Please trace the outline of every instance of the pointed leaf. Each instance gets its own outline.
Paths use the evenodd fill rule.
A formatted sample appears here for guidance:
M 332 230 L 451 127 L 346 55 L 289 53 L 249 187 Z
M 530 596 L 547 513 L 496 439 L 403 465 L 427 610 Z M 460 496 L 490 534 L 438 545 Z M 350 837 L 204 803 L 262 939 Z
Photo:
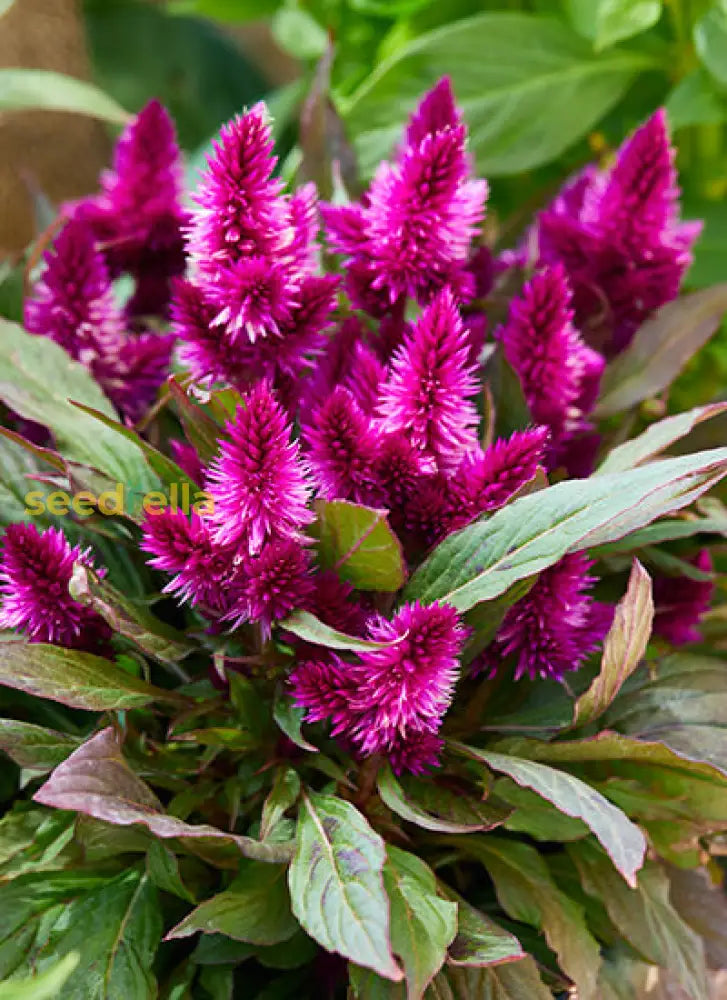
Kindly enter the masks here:
M 276 692 L 273 707 L 273 719 L 283 733 L 296 745 L 309 752 L 319 753 L 319 748 L 307 741 L 302 735 L 301 729 L 306 710 L 295 705 L 290 697 L 285 694 L 281 687 Z
M 614 619 L 604 642 L 600 671 L 586 692 L 577 699 L 574 710 L 574 725 L 581 725 L 598 718 L 613 701 L 623 684 L 638 666 L 644 655 L 650 637 L 654 612 L 651 579 L 638 560 L 634 560 L 626 593 L 616 608 Z
M 296 852 L 289 870 L 289 882 L 293 911 L 304 930 L 328 950 L 337 952 L 391 980 L 398 981 L 403 975 L 393 958 L 390 940 L 390 908 L 384 887 L 382 874 L 386 856 L 384 842 L 352 804 L 335 797 L 311 792 L 303 797 L 299 815 Z
M 610 542 L 648 524 L 659 517 L 689 505 L 727 473 L 727 448 L 714 450 L 666 460 L 625 472 L 559 483 L 536 494 L 520 498 L 485 520 L 479 521 L 454 534 L 437 547 L 412 578 L 404 592 L 404 600 L 418 599 L 426 603 L 442 599 L 463 612 L 480 602 L 499 596 L 515 583 L 556 563 L 563 555 Z
M 192 401 L 175 377 L 170 377 L 167 383 L 173 399 L 176 403 L 180 419 L 184 428 L 186 437 L 195 449 L 203 465 L 208 464 L 215 456 L 219 448 L 219 439 L 222 433 L 220 426 L 199 406 Z
M 33 724 L 10 719 L 0 719 L 0 750 L 5 752 L 12 760 L 22 768 L 38 771 L 50 771 L 67 757 L 82 741 L 78 738 Z
M 145 462 L 143 455 L 135 444 L 125 440 L 70 403 L 71 399 L 84 403 L 113 420 L 113 407 L 84 366 L 72 360 L 61 347 L 48 338 L 30 335 L 17 325 L 0 319 L 0 399 L 27 419 L 34 420 L 46 426 L 53 432 L 59 452 L 67 459 L 100 471 L 114 483 L 120 483 L 126 491 L 138 491 L 142 494 L 159 488 L 159 480 Z
M 155 840 L 150 844 L 146 857 L 146 865 L 147 873 L 154 885 L 161 890 L 176 896 L 192 904 L 196 903 L 196 899 L 183 882 L 180 874 L 178 861 L 175 854 L 161 841 Z
M 64 985 L 78 964 L 80 956 L 78 952 L 71 952 L 59 961 L 45 972 L 27 979 L 6 981 L 0 984 L 0 1000 L 55 1000 L 62 995 L 61 989 Z
M 318 500 L 315 505 L 318 518 L 313 528 L 319 540 L 319 556 L 322 567 L 334 569 L 357 589 L 390 592 L 398 590 L 404 584 L 406 573 L 401 546 L 388 524 L 387 512 L 344 501 L 328 501 Z
M 659 455 L 677 441 L 687 436 L 695 426 L 720 414 L 727 410 L 727 403 L 715 403 L 671 416 L 665 418 L 649 426 L 643 433 L 611 450 L 595 474 L 599 475 L 619 472 L 634 468 Z
M 474 759 L 481 760 L 493 769 L 506 774 L 519 784 L 532 789 L 567 815 L 581 819 L 592 831 L 607 851 L 617 869 L 629 885 L 635 885 L 635 875 L 643 864 L 647 845 L 643 833 L 625 814 L 589 785 L 566 772 L 529 760 L 474 748 L 461 746 L 461 751 Z
M 154 701 L 180 702 L 184 700 L 173 692 L 154 687 L 120 670 L 109 660 L 92 654 L 41 643 L 29 643 L 14 636 L 1 636 L 0 641 L 0 684 L 76 708 L 94 711 L 140 707 Z
M 417 1000 L 444 962 L 448 948 L 454 939 L 457 929 L 457 904 L 438 897 L 436 889 L 436 879 L 430 870 L 419 858 L 390 845 L 387 850 L 387 862 L 384 869 L 384 882 L 391 906 L 391 932 L 392 948 L 403 964 L 408 1000 Z
M 260 840 L 266 840 L 270 835 L 287 810 L 293 806 L 299 797 L 301 787 L 299 777 L 296 771 L 288 767 L 278 767 L 272 787 L 263 805 L 260 833 Z
M 357 652 L 361 652 L 384 649 L 403 641 L 406 635 L 399 637 L 391 642 L 376 642 L 345 634 L 327 625 L 310 612 L 302 610 L 297 610 L 279 623 L 279 627 L 288 631 L 307 642 L 333 649 Z
M 475 967 L 487 967 L 519 961 L 525 958 L 525 954 L 520 943 L 514 935 L 504 929 L 448 887 L 440 884 L 442 894 L 458 903 L 458 919 L 457 934 L 448 951 L 447 962 L 452 965 Z
M 439 973 L 427 991 L 424 1000 L 504 1000 L 552 1000 L 553 994 L 540 977 L 535 961 L 528 956 L 514 964 L 508 964 L 491 968 L 467 968 L 447 967 Z
M 118 125 L 127 123 L 130 116 L 115 100 L 91 83 L 54 71 L 13 67 L 0 70 L 0 111 L 38 109 L 71 112 L 89 116 Z
M 227 890 L 203 902 L 167 934 L 166 940 L 187 937 L 199 931 L 205 934 L 221 933 L 236 940 L 261 945 L 271 945 L 290 939 L 299 927 L 292 914 L 284 867 L 280 865 L 264 864 L 243 858 L 238 875 Z
M 597 416 L 603 417 L 622 412 L 655 395 L 668 387 L 689 361 L 709 340 L 718 328 L 727 308 L 727 282 L 685 295 L 665 305 L 639 329 L 628 347 L 609 364 L 603 376 L 600 397 L 596 410 Z
M 162 838 L 208 838 L 234 844 L 245 856 L 272 863 L 287 860 L 291 853 L 290 845 L 283 843 L 261 843 L 251 838 L 223 831 L 207 825 L 193 825 L 166 814 L 154 793 L 128 766 L 122 755 L 119 739 L 115 730 L 110 727 L 101 731 L 84 744 L 56 769 L 48 780 L 34 796 L 35 801 L 51 807 L 79 812 L 115 825 L 126 826 L 139 823 L 146 827 L 156 836 Z
M 500 824 L 507 818 L 508 810 L 485 802 L 474 800 L 445 788 L 432 785 L 430 781 L 410 780 L 404 788 L 387 763 L 379 772 L 377 780 L 379 793 L 383 802 L 400 817 L 426 830 L 447 833 L 469 833 L 490 829 Z
M 78 562 L 74 566 L 72 578 L 69 585 L 69 591 L 74 600 L 93 609 L 108 623 L 112 630 L 130 640 L 145 654 L 166 664 L 174 664 L 198 648 L 180 632 L 158 619 L 143 606 L 131 601 L 82 563 Z
M 493 879 L 500 904 L 511 918 L 543 930 L 548 945 L 557 954 L 562 971 L 577 984 L 581 1000 L 597 1000 L 596 983 L 601 962 L 599 945 L 587 929 L 582 908 L 562 892 L 554 883 L 540 854 L 528 844 L 502 839 L 490 835 L 469 837 L 457 844 L 461 849 L 482 862 Z M 519 963 L 511 968 L 518 969 Z
M 682 919 L 669 901 L 669 882 L 658 864 L 650 863 L 640 873 L 637 888 L 630 889 L 618 878 L 604 855 L 594 845 L 585 842 L 567 846 L 568 853 L 578 868 L 585 892 L 603 901 L 610 918 L 629 944 L 647 960 L 672 971 L 678 978 L 681 985 L 692 1000 L 708 1000 L 709 992 L 707 987 L 703 945 L 699 937 Z

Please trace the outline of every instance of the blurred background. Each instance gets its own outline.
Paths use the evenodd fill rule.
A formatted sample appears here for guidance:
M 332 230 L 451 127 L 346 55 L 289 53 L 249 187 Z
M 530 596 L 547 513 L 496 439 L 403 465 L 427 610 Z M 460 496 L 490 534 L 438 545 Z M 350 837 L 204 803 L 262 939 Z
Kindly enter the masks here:
M 223 120 L 260 98 L 267 99 L 274 117 L 282 172 L 287 178 L 313 177 L 326 197 L 340 184 L 353 191 L 392 148 L 403 122 L 422 92 L 448 72 L 467 117 L 478 171 L 492 182 L 486 237 L 494 244 L 513 245 L 524 223 L 570 173 L 589 160 L 606 161 L 625 134 L 660 105 L 666 104 L 677 144 L 685 214 L 707 221 L 689 284 L 700 288 L 723 278 L 727 245 L 725 122 L 727 118 L 727 0 L 0 0 L 0 312 L 12 314 L 17 297 L 18 267 L 29 244 L 47 227 L 60 200 L 94 189 L 124 115 L 139 110 L 150 97 L 158 97 L 172 111 L 188 161 L 191 186 L 210 140 Z M 727 358 L 706 361 L 703 374 L 724 385 Z

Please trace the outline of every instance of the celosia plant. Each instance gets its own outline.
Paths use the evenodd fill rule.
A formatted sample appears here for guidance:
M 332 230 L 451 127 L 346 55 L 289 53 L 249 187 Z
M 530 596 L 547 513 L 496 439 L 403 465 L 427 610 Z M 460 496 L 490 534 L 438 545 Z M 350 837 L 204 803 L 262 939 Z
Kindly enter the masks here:
M 0 679 L 9 691 L 0 727 L 14 803 L 0 823 L 0 978 L 45 969 L 72 950 L 80 954 L 61 995 L 70 998 L 320 997 L 538 1000 L 576 989 L 581 1000 L 624 998 L 648 966 L 664 966 L 694 1000 L 706 997 L 706 953 L 698 932 L 701 904 L 720 907 L 698 873 L 727 831 L 726 675 L 703 630 L 722 648 L 724 609 L 712 608 L 725 516 L 718 494 L 700 500 L 727 472 L 727 448 L 693 450 L 682 440 L 699 424 L 718 427 L 721 403 L 652 421 L 672 380 L 716 328 L 727 305 L 724 287 L 677 298 L 699 227 L 682 223 L 666 118 L 660 111 L 599 168 L 587 168 L 536 216 L 519 245 L 496 254 L 483 241 L 488 185 L 473 176 L 465 123 L 446 79 L 421 100 L 398 147 L 359 196 L 320 205 L 311 183 L 289 192 L 277 176 L 267 110 L 260 104 L 225 124 L 187 205 L 171 122 L 153 102 L 125 129 L 100 194 L 64 207 L 25 304 L 25 330 L 6 324 L 3 341 L 4 466 L 17 469 L 2 542 Z

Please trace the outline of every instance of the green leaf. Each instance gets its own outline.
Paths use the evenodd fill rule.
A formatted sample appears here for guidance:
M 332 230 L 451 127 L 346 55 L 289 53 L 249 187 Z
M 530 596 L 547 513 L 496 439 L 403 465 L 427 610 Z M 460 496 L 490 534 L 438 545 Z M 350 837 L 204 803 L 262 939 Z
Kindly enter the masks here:
M 185 432 L 186 437 L 196 450 L 203 464 L 207 464 L 216 456 L 219 446 L 218 440 L 222 432 L 220 426 L 199 406 L 192 402 L 191 398 L 174 377 L 170 377 L 167 383 L 171 395 L 177 406 L 177 410 Z
M 38 464 L 30 452 L 25 448 L 4 436 L 0 438 L 0 527 L 4 527 L 13 522 L 24 521 L 28 519 L 26 494 L 38 486 L 27 478 L 38 472 Z
M 56 769 L 48 780 L 34 796 L 35 801 L 56 808 L 73 810 L 117 826 L 141 824 L 159 838 L 202 838 L 234 844 L 244 856 L 271 863 L 282 862 L 291 856 L 291 846 L 286 843 L 262 843 L 249 837 L 223 831 L 209 825 L 192 825 L 165 813 L 161 804 L 153 792 L 128 766 L 122 755 L 118 734 L 109 726 L 87 741 Z
M 565 554 L 614 541 L 664 515 L 689 505 L 727 472 L 727 449 L 717 449 L 647 465 L 627 472 L 563 482 L 509 504 L 484 521 L 478 521 L 445 539 L 417 571 L 404 591 L 404 600 L 445 601 L 464 612 L 481 601 L 497 597 L 518 581 L 532 575 L 557 562 Z
M 328 42 L 328 34 L 304 8 L 291 6 L 280 6 L 271 21 L 271 29 L 273 36 L 280 47 L 298 59 L 307 60 L 315 60 L 320 58 L 326 50 Z
M 650 862 L 640 874 L 637 888 L 630 889 L 617 877 L 604 855 L 588 842 L 580 842 L 569 846 L 567 850 L 578 869 L 585 891 L 603 902 L 610 918 L 630 945 L 646 959 L 673 972 L 688 995 L 695 1000 L 708 1000 L 709 993 L 706 982 L 703 945 L 700 939 L 680 917 L 669 901 L 669 883 L 661 868 Z
M 592 738 L 551 742 L 521 738 L 507 739 L 496 744 L 496 750 L 506 753 L 552 763 L 579 764 L 590 762 L 629 761 L 654 765 L 688 773 L 712 781 L 724 782 L 725 778 L 720 771 L 711 764 L 689 758 L 658 741 L 656 732 L 651 742 L 645 737 L 636 738 L 605 730 Z
M 260 834 L 261 840 L 266 840 L 270 835 L 287 810 L 294 805 L 300 794 L 300 780 L 296 771 L 288 767 L 281 766 L 277 768 L 272 787 L 263 805 Z
M 406 574 L 401 545 L 389 526 L 386 512 L 345 501 L 319 501 L 315 503 L 318 519 L 313 528 L 319 540 L 319 558 L 323 569 L 332 568 L 357 589 L 390 592 L 398 590 L 404 583 Z
M 149 877 L 156 887 L 190 903 L 194 904 L 196 900 L 194 896 L 184 884 L 180 874 L 178 861 L 174 853 L 162 842 L 156 840 L 151 842 L 146 857 L 146 869 Z
M 342 109 L 365 173 L 371 173 L 380 159 L 388 155 L 399 138 L 405 119 L 421 98 L 422 91 L 444 75 L 449 75 L 469 128 L 479 173 L 490 177 L 516 173 L 553 160 L 593 127 L 624 93 L 636 75 L 651 65 L 650 58 L 640 53 L 612 50 L 598 57 L 579 36 L 557 20 L 521 13 L 490 12 L 448 24 L 413 39 L 380 64 Z M 561 113 L 564 106 L 572 110 L 567 117 Z
M 279 623 L 279 627 L 293 633 L 299 638 L 311 643 L 333 649 L 357 652 L 361 652 L 385 649 L 402 641 L 406 636 L 400 637 L 390 642 L 376 642 L 348 635 L 330 627 L 306 610 L 298 610 Z
M 664 103 L 670 125 L 674 130 L 696 125 L 721 123 L 727 116 L 727 104 L 704 69 L 698 67 L 678 81 Z M 703 234 L 697 244 L 696 253 L 700 257 L 701 244 L 704 238 Z M 689 275 L 689 283 L 693 284 L 694 268 Z
M 702 63 L 713 77 L 722 85 L 727 85 L 727 10 L 717 3 L 694 25 L 693 35 L 696 51 Z
M 109 660 L 89 653 L 38 643 L 29 643 L 14 636 L 0 636 L 0 684 L 76 708 L 94 711 L 140 707 L 155 701 L 181 702 L 176 694 L 152 686 L 120 670 Z
M 642 325 L 628 347 L 607 366 L 603 377 L 596 414 L 601 417 L 617 414 L 657 394 L 670 385 L 692 357 L 706 344 L 718 328 L 727 308 L 727 283 L 722 283 L 681 297 L 665 305 Z
M 634 468 L 659 455 L 677 441 L 687 436 L 699 424 L 727 411 L 727 403 L 716 403 L 700 407 L 672 416 L 667 417 L 651 425 L 640 435 L 614 448 L 599 467 L 596 474 L 610 474 Z
M 384 885 L 391 904 L 391 946 L 403 965 L 408 1000 L 418 1000 L 425 988 L 441 967 L 457 930 L 457 904 L 441 898 L 437 893 L 435 875 L 420 859 L 390 845 L 387 849 L 387 860 L 384 870 Z
M 457 968 L 447 967 L 439 973 L 425 994 L 425 1000 L 509 1000 L 552 1000 L 553 993 L 544 983 L 532 958 L 527 957 L 511 965 L 504 965 L 493 968 Z
M 186 487 L 191 501 L 201 492 L 197 484 L 172 460 L 152 446 L 131 428 L 124 425 L 104 411 L 74 400 L 73 405 L 78 409 L 101 424 L 115 435 L 115 447 L 121 446 L 120 438 L 132 445 L 141 452 L 148 465 L 164 486 L 170 488 L 177 486 L 179 493 Z
M 590 832 L 588 827 L 580 819 L 569 816 L 560 811 L 548 801 L 526 787 L 522 787 L 510 779 L 503 777 L 495 781 L 492 792 L 502 801 L 515 809 L 505 820 L 504 827 L 509 831 L 526 833 L 538 841 L 562 843 L 588 836 Z
M 166 940 L 187 937 L 199 931 L 206 933 L 222 933 L 236 940 L 261 945 L 270 945 L 290 939 L 299 927 L 292 914 L 284 867 L 243 859 L 236 878 L 227 890 L 203 902 L 168 933 Z
M 643 833 L 625 814 L 589 785 L 564 771 L 525 759 L 460 745 L 461 752 L 485 763 L 492 769 L 506 774 L 519 784 L 531 789 L 554 805 L 566 815 L 580 819 L 588 826 L 606 850 L 614 865 L 629 885 L 635 885 L 635 875 L 643 864 L 647 845 Z
M 159 488 L 159 481 L 145 462 L 143 455 L 135 444 L 120 439 L 119 435 L 71 404 L 69 400 L 79 401 L 113 419 L 114 410 L 92 377 L 82 365 L 70 359 L 63 349 L 48 338 L 30 335 L 17 325 L 0 319 L 0 397 L 6 404 L 26 418 L 47 426 L 53 433 L 59 450 L 65 458 L 98 470 L 125 490 L 137 490 L 142 494 Z
M 71 843 L 74 837 L 73 819 L 67 814 L 53 813 L 35 808 L 24 802 L 5 814 L 0 823 L 0 880 L 6 882 L 26 873 L 48 871 L 63 868 L 77 859 L 77 852 Z
M 278 5 L 278 0 L 169 0 L 168 5 L 171 10 L 176 13 L 198 13 L 207 17 L 235 23 L 262 18 L 274 13 Z
M 566 0 L 566 4 L 572 24 L 580 34 L 592 41 L 597 51 L 604 49 L 620 41 L 647 30 L 658 22 L 662 12 L 662 0 Z
M 386 857 L 384 842 L 352 804 L 332 796 L 312 792 L 303 797 L 299 814 L 296 852 L 289 870 L 289 882 L 293 911 L 303 929 L 329 951 L 334 951 L 392 981 L 402 980 L 402 974 L 393 957 L 390 939 L 390 908 L 384 887 L 382 874 Z
M 0 1000 L 54 1000 L 63 995 L 60 991 L 78 964 L 80 956 L 78 952 L 71 952 L 61 959 L 45 972 L 27 979 L 7 981 L 0 984 Z
M 305 708 L 296 706 L 282 688 L 277 688 L 273 708 L 273 719 L 283 733 L 296 745 L 305 751 L 319 753 L 319 748 L 307 741 L 301 734 L 302 723 L 306 713 Z
M 448 951 L 447 962 L 452 965 L 474 967 L 488 967 L 518 961 L 524 958 L 525 954 L 520 943 L 515 936 L 501 927 L 446 886 L 441 886 L 444 895 L 456 901 L 458 905 L 458 919 L 457 934 Z
M 727 969 L 727 901 L 722 886 L 714 883 L 710 874 L 706 869 L 686 870 L 672 867 L 668 869 L 669 883 L 669 897 L 672 904 L 679 914 L 701 938 L 704 944 L 706 958 L 710 969 Z
M 111 879 L 85 873 L 48 872 L 23 876 L 3 887 L 3 907 L 0 916 L 0 976 L 31 968 L 40 973 L 54 967 L 59 960 L 71 952 L 77 953 L 81 959 L 63 986 L 62 1000 L 116 1000 L 120 997 L 153 1000 L 158 994 L 151 966 L 160 938 L 162 920 L 154 887 L 139 871 L 131 869 Z
M 79 738 L 62 733 L 33 724 L 11 719 L 0 719 L 0 750 L 4 751 L 19 767 L 37 771 L 50 771 L 67 757 L 81 742 Z
M 38 69 L 14 68 L 0 69 L 0 111 L 35 109 L 66 111 L 90 116 L 115 124 L 126 124 L 131 117 L 119 104 L 93 84 L 56 72 Z
M 379 793 L 383 802 L 400 817 L 426 830 L 447 833 L 469 833 L 491 829 L 503 822 L 508 817 L 508 810 L 486 802 L 481 802 L 443 787 L 432 784 L 431 780 L 423 781 L 408 779 L 404 788 L 387 763 L 379 772 L 377 780 Z
M 127 638 L 144 653 L 165 664 L 175 664 L 198 648 L 180 632 L 158 619 L 141 604 L 131 601 L 82 563 L 78 562 L 74 566 L 72 578 L 69 585 L 69 592 L 75 601 L 94 610 L 106 621 L 113 631 Z
M 582 1000 L 597 1000 L 596 983 L 601 962 L 599 946 L 586 927 L 582 908 L 562 892 L 555 885 L 540 854 L 530 845 L 489 835 L 485 837 L 475 836 L 458 843 L 460 849 L 483 863 L 493 880 L 500 905 L 511 918 L 543 930 L 548 945 L 557 954 L 560 967 L 577 985 Z
M 655 680 L 644 678 L 640 686 L 617 699 L 606 717 L 607 724 L 640 741 L 662 743 L 679 756 L 691 761 L 708 764 L 727 775 L 727 692 L 724 685 L 725 663 L 718 659 L 677 654 L 660 662 Z
M 644 656 L 651 632 L 654 612 L 651 578 L 635 558 L 626 593 L 617 606 L 612 624 L 604 642 L 600 671 L 586 692 L 577 699 L 574 709 L 574 725 L 586 724 L 599 717 L 613 701 L 621 687 L 638 666 Z

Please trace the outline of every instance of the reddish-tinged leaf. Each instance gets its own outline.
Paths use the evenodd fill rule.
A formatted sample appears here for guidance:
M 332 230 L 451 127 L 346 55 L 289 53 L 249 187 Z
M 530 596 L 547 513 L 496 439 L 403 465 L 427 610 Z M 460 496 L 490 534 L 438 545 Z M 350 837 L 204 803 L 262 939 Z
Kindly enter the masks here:
M 389 526 L 386 511 L 344 501 L 328 501 L 318 500 L 315 505 L 318 517 L 313 529 L 319 539 L 319 555 L 322 567 L 334 569 L 357 589 L 391 592 L 398 590 L 405 582 L 406 572 L 400 543 Z
M 613 622 L 604 642 L 600 672 L 589 688 L 576 702 L 574 712 L 574 725 L 584 724 L 597 718 L 607 709 L 626 680 L 638 666 L 645 652 L 651 632 L 654 610 L 652 595 L 651 578 L 635 558 L 626 593 L 617 606 Z
M 108 727 L 91 738 L 58 767 L 33 798 L 41 804 L 82 813 L 115 825 L 126 826 L 139 823 L 145 826 L 156 836 L 162 838 L 209 838 L 234 844 L 245 856 L 268 862 L 282 862 L 291 856 L 291 845 L 283 843 L 263 844 L 251 838 L 223 831 L 207 825 L 192 825 L 164 813 L 162 805 L 152 791 L 128 766 L 122 755 L 118 735 L 115 729 Z
M 610 452 L 595 474 L 600 475 L 624 471 L 638 466 L 660 454 L 676 442 L 687 436 L 695 426 L 720 414 L 727 410 L 727 403 L 715 403 L 690 410 L 664 419 L 653 424 L 637 437 L 618 446 Z
M 155 701 L 179 702 L 184 701 L 177 694 L 150 685 L 122 671 L 109 660 L 92 654 L 41 643 L 29 643 L 13 635 L 4 635 L 0 640 L 0 684 L 40 697 L 56 701 L 71 707 L 93 711 L 138 708 Z
M 403 787 L 387 764 L 378 774 L 378 788 L 382 801 L 398 816 L 426 830 L 443 833 L 470 833 L 491 829 L 503 822 L 511 811 L 432 784 L 431 779 L 423 781 L 412 779 Z
M 718 328 L 727 307 L 727 283 L 722 283 L 681 297 L 665 305 L 639 329 L 628 348 L 607 366 L 602 382 L 600 399 L 596 411 L 597 416 L 604 417 L 624 411 L 668 387 L 689 361 L 708 341 Z

